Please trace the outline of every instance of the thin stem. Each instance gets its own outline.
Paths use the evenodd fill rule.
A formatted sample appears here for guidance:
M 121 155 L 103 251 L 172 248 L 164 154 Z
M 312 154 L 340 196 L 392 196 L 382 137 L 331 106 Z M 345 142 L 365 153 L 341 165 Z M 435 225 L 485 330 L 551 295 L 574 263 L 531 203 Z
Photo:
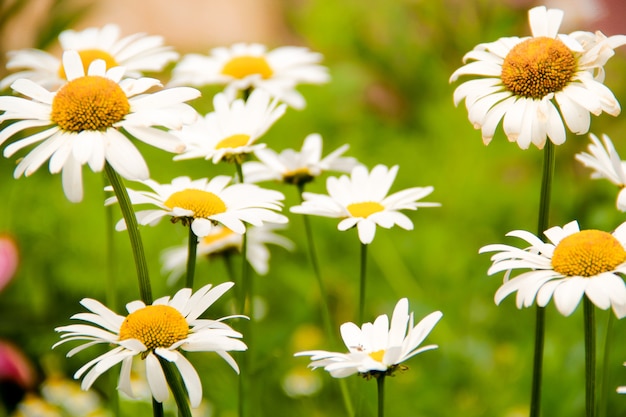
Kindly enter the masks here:
M 536 306 L 536 313 L 535 340 L 534 348 L 533 369 L 531 393 L 530 417 L 540 417 L 541 393 L 544 341 L 545 337 L 545 307 Z M 543 170 L 540 197 L 538 219 L 537 236 L 542 236 L 544 232 L 548 228 L 551 191 L 555 160 L 554 146 L 550 140 L 547 140 L 544 150 Z
M 385 373 L 383 372 L 376 378 L 377 382 L 378 402 L 378 417 L 384 417 L 384 391 Z
M 585 350 L 585 372 L 586 382 L 585 386 L 586 412 L 586 417 L 595 417 L 595 398 L 596 380 L 595 376 L 596 362 L 596 334 L 594 308 L 593 304 L 586 295 L 583 300 L 584 314 L 584 328 Z
M 322 278 L 316 253 L 315 245 L 312 230 L 309 216 L 305 215 L 302 216 L 305 229 L 310 262 L 318 285 L 322 307 L 322 319 L 328 338 L 334 342 L 334 335 L 330 312 L 330 308 L 328 302 L 326 289 Z M 304 184 L 298 184 L 298 190 L 301 204 L 303 201 Z
M 604 344 L 604 348 L 602 370 L 602 375 L 600 383 L 601 384 L 599 392 L 599 407 L 598 416 L 605 417 L 607 416 L 608 398 L 609 377 L 611 349 L 613 336 L 613 327 L 615 320 L 615 315 L 609 310 Z
M 117 265 L 115 254 L 114 233 L 114 218 L 111 204 L 105 207 L 105 217 L 106 255 L 107 264 L 106 273 L 106 300 L 107 306 L 115 311 L 117 308 L 117 299 L 116 276 L 115 265 Z M 110 389 L 109 406 L 114 415 L 119 415 L 119 398 L 117 388 L 118 383 L 116 378 L 113 373 L 109 373 L 109 385 Z M 110 185 L 106 175 L 102 175 L 104 185 L 103 189 Z M 104 195 L 105 199 L 109 195 Z
M 186 287 L 192 289 L 193 289 L 195 272 L 197 252 L 198 238 L 193 231 L 191 226 L 191 222 L 189 222 L 188 250 L 187 263 Z
M 152 304 L 152 293 L 145 254 L 136 217 L 126 189 L 121 178 L 108 162 L 105 165 L 105 172 L 112 186 L 124 218 L 130 241 L 135 263 L 138 280 L 141 299 L 146 304 Z
M 322 306 L 322 318 L 328 339 L 334 344 L 335 340 L 327 294 L 319 266 L 315 246 L 310 220 L 309 216 L 303 215 L 303 219 L 309 254 L 309 258 L 318 284 Z M 341 378 L 339 382 L 342 397 L 346 411 L 348 416 L 354 416 L 354 410 L 350 396 L 346 380 Z M 298 192 L 301 204 L 304 200 L 303 196 L 304 188 L 304 184 L 298 184 Z
M 363 323 L 364 314 L 364 310 L 366 295 L 366 284 L 367 250 L 367 244 L 361 244 L 360 275 L 360 283 L 359 302 L 358 319 L 358 323 Z
M 164 417 L 164 415 L 163 404 L 157 401 L 153 398 L 152 399 L 153 417 Z
M 251 367 L 253 352 L 253 329 L 254 316 L 252 280 L 250 276 L 250 267 L 247 256 L 248 239 L 247 230 L 242 237 L 242 243 L 241 254 L 242 258 L 241 273 L 241 287 L 239 291 L 238 304 L 238 308 L 241 312 L 249 317 L 250 321 L 244 320 L 242 327 L 242 333 L 246 336 L 247 352 L 240 354 L 240 376 L 238 380 L 239 398 L 238 410 L 239 412 L 239 417 L 245 417 L 248 413 L 248 408 L 251 396 L 251 385 L 249 382 L 251 378 Z M 244 177 L 242 165 L 236 158 L 234 161 L 236 172 L 236 178 L 239 183 L 244 183 Z
M 157 356 L 174 397 L 176 403 L 178 408 L 179 417 L 192 417 L 189 404 L 188 398 L 181 379 L 178 374 L 174 369 L 174 365 L 172 363 L 161 357 Z

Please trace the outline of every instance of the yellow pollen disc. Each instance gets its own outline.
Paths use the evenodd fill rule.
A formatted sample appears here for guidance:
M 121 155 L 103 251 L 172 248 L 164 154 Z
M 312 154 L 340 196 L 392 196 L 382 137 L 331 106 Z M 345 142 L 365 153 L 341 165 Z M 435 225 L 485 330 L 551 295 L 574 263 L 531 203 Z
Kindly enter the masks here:
M 231 230 L 225 227 L 223 227 L 219 232 L 210 234 L 202 238 L 203 245 L 204 244 L 205 244 L 209 245 L 222 240 L 226 239 L 234 234 L 235 233 Z
M 238 79 L 242 79 L 250 75 L 259 74 L 264 79 L 268 79 L 274 74 L 272 69 L 264 57 L 260 56 L 238 56 L 227 62 L 222 69 L 222 74 L 231 76 Z
M 193 218 L 206 218 L 212 215 L 225 212 L 227 208 L 224 202 L 215 194 L 207 191 L 195 189 L 187 189 L 173 193 L 163 204 L 171 209 L 177 207 L 193 211 Z
M 88 49 L 79 51 L 78 52 L 82 62 L 85 74 L 86 74 L 89 67 L 92 62 L 98 59 L 104 60 L 106 65 L 107 70 L 111 68 L 119 65 L 113 56 L 107 52 L 97 49 Z M 60 78 L 67 79 L 66 74 L 63 65 L 59 69 L 59 74 Z
M 380 362 L 382 363 L 384 356 L 385 352 L 384 348 L 383 350 L 379 350 L 374 352 L 369 353 L 369 356 L 376 361 Z
M 248 144 L 250 139 L 250 135 L 242 134 L 235 134 L 224 139 L 219 142 L 215 147 L 216 149 L 229 148 L 233 148 L 242 147 Z
M 96 76 L 86 76 L 72 80 L 59 89 L 53 100 L 52 105 L 51 119 L 65 131 L 78 132 L 86 130 L 103 131 L 120 121 L 130 112 L 130 105 L 124 92 L 117 83 L 104 77 Z
M 508 90 L 519 96 L 537 99 L 544 98 L 547 94 L 560 91 L 570 82 L 577 68 L 577 60 L 572 51 L 560 40 L 544 37 L 539 37 L 526 40 L 513 47 L 503 61 L 501 79 Z
M 119 336 L 120 340 L 133 339 L 138 339 L 150 350 L 160 347 L 166 348 L 179 341 L 187 337 L 189 333 L 189 326 L 182 314 L 175 308 L 165 305 L 151 305 L 138 310 L 128 315 L 121 326 Z
M 618 266 L 626 261 L 626 251 L 620 242 L 611 234 L 603 231 L 595 230 L 584 230 L 566 237 L 557 245 L 554 251 L 552 259 L 552 266 L 555 271 L 566 276 L 576 276 L 589 277 L 597 275 L 604 272 L 612 271 Z
M 348 212 L 354 217 L 366 218 L 373 214 L 384 210 L 384 206 L 379 203 L 375 202 L 361 202 L 359 203 L 354 203 L 347 206 Z

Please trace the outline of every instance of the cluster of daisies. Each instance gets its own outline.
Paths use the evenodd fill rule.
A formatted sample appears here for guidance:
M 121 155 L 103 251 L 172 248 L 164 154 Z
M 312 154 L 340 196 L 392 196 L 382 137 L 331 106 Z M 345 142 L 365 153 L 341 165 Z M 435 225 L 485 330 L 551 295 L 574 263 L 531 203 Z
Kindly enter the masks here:
M 270 244 L 292 249 L 292 241 L 279 234 L 289 222 L 282 212 L 285 198 L 281 192 L 260 186 L 258 182 L 282 182 L 298 186 L 303 202 L 289 209 L 293 214 L 314 215 L 340 219 L 338 230 L 357 229 L 360 242 L 365 245 L 373 242 L 377 227 L 413 229 L 412 220 L 400 211 L 435 206 L 439 204 L 419 201 L 433 192 L 433 187 L 414 187 L 390 194 L 399 166 L 378 165 L 369 170 L 352 157 L 343 156 L 349 147 L 345 144 L 323 158 L 322 137 L 316 133 L 306 136 L 300 150 L 288 149 L 276 153 L 260 139 L 289 109 L 304 109 L 305 99 L 295 88 L 302 83 L 321 84 L 329 81 L 328 69 L 320 64 L 322 56 L 303 47 L 280 47 L 270 51 L 260 44 L 240 44 L 212 49 L 208 55 L 192 54 L 181 57 L 158 36 L 139 34 L 122 37 L 116 24 L 81 31 L 67 30 L 60 34 L 61 57 L 34 49 L 11 52 L 7 66 L 12 73 L 0 82 L 5 94 L 0 97 L 0 143 L 5 157 L 19 156 L 14 178 L 32 175 L 47 162 L 51 174 L 61 173 L 63 190 L 69 201 L 80 202 L 84 197 L 82 174 L 85 164 L 94 172 L 104 172 L 110 178 L 119 176 L 136 184 L 124 190 L 138 225 L 156 225 L 164 217 L 187 226 L 197 242 L 197 257 L 215 256 L 233 251 L 244 255 L 258 274 L 267 274 Z M 131 372 L 134 359 L 142 358 L 151 395 L 159 403 L 170 397 L 164 364 L 172 363 L 180 375 L 192 407 L 198 407 L 202 398 L 201 378 L 184 352 L 215 351 L 238 373 L 238 364 L 228 352 L 247 350 L 243 335 L 224 321 L 241 315 L 212 319 L 200 317 L 235 284 L 228 282 L 217 285 L 208 284 L 194 292 L 190 287 L 151 302 L 140 300 L 126 304 L 128 315 L 119 315 L 97 300 L 86 298 L 80 302 L 88 310 L 71 317 L 82 322 L 57 328 L 62 338 L 54 347 L 70 342 L 82 342 L 67 353 L 68 357 L 101 343 L 111 348 L 77 370 L 74 377 L 82 380 L 82 389 L 89 389 L 100 375 L 121 363 L 118 389 L 132 397 Z M 363 326 L 347 323 L 340 329 L 349 353 L 316 351 L 299 353 L 312 356 L 312 367 L 323 367 L 336 377 L 377 372 L 390 373 L 403 361 L 434 346 L 419 347 L 442 315 L 437 311 L 415 325 L 406 298 L 399 300 L 390 323 L 386 314 Z M 236 175 L 217 175 L 211 178 L 176 177 L 166 184 L 151 179 L 148 164 L 136 145 L 136 139 L 172 154 L 173 161 L 197 159 L 234 165 Z M 172 285 L 183 274 L 189 255 L 183 246 L 164 250 L 162 263 Z M 212 98 L 212 111 L 202 115 L 193 107 L 202 94 L 197 88 L 211 84 L 224 85 L 224 89 Z M 303 192 L 305 185 L 330 170 L 344 175 L 327 178 L 327 194 Z M 167 65 L 174 65 L 167 84 L 146 74 L 162 72 Z M 124 203 L 114 185 L 105 189 L 117 193 L 105 201 L 107 205 Z M 118 230 L 127 229 L 126 218 L 116 224 Z
M 578 135 L 589 133 L 592 115 L 607 114 L 617 116 L 620 112 L 620 105 L 611 90 L 604 85 L 604 66 L 614 54 L 614 49 L 626 44 L 626 35 L 606 36 L 600 32 L 578 31 L 562 35 L 559 30 L 564 14 L 561 10 L 540 6 L 530 10 L 528 14 L 532 36 L 502 38 L 494 42 L 480 44 L 464 56 L 464 65 L 452 74 L 450 82 L 470 76 L 454 90 L 454 105 L 464 101 L 469 120 L 476 129 L 480 129 L 484 143 L 489 145 L 500 122 L 507 139 L 525 150 L 532 144 L 541 150 L 549 140 L 549 146 L 565 144 L 567 130 Z M 581 230 L 576 220 L 561 226 L 550 227 L 541 237 L 524 230 L 513 230 L 507 235 L 523 240 L 525 244 L 522 248 L 505 244 L 493 244 L 482 247 L 480 253 L 493 253 L 488 274 L 504 272 L 504 282 L 495 294 L 495 303 L 500 304 L 508 295 L 516 293 L 516 307 L 546 306 L 552 299 L 557 310 L 565 316 L 571 315 L 584 297 L 600 310 L 612 309 L 618 319 L 626 317 L 626 222 L 611 232 L 592 229 Z M 578 153 L 574 158 L 593 171 L 592 178 L 606 178 L 619 187 L 617 209 L 626 212 L 626 162 L 622 161 L 609 137 L 590 134 L 589 152 Z M 626 392 L 622 386 L 617 392 Z

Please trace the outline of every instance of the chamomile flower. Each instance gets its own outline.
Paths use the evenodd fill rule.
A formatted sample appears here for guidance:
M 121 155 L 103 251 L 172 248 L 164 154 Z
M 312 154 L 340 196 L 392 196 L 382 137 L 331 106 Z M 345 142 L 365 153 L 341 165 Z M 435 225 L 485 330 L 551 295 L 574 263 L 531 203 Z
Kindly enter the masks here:
M 216 85 L 226 85 L 224 92 L 231 101 L 242 91 L 253 89 L 264 90 L 272 96 L 294 108 L 301 109 L 305 107 L 305 99 L 295 88 L 300 84 L 320 84 L 328 82 L 330 78 L 326 67 L 319 64 L 322 60 L 323 56 L 304 47 L 284 46 L 268 51 L 266 46 L 255 43 L 250 44 L 238 43 L 228 47 L 220 47 L 212 49 L 209 55 L 191 54 L 184 56 L 174 68 L 171 81 L 172 85 L 189 85 L 193 86 Z
M 582 153 L 576 154 L 575 158 L 587 167 L 591 168 L 593 171 L 591 175 L 592 178 L 605 178 L 620 188 L 616 203 L 618 210 L 622 211 L 626 211 L 626 162 L 620 160 L 620 158 L 610 138 L 606 135 L 602 135 L 603 146 L 599 139 L 595 135 L 590 134 L 592 144 L 588 145 L 589 153 Z
M 289 250 L 293 249 L 293 242 L 285 237 L 275 233 L 281 225 L 268 224 L 258 227 L 250 227 L 246 230 L 247 240 L 247 252 L 246 259 L 258 274 L 265 275 L 269 270 L 270 250 L 268 244 L 277 245 Z M 205 258 L 209 259 L 228 253 L 240 254 L 243 246 L 243 236 L 223 226 L 218 225 L 212 228 L 206 236 L 199 238 L 196 250 L 197 258 Z M 167 249 L 162 254 L 162 272 L 169 274 L 168 283 L 171 284 L 185 272 L 188 253 L 188 247 L 186 243 L 179 246 Z
M 309 366 L 314 369 L 323 368 L 336 378 L 343 378 L 358 373 L 365 377 L 375 376 L 378 372 L 391 376 L 401 363 L 420 353 L 437 348 L 437 344 L 419 347 L 441 318 L 443 313 L 436 311 L 423 318 L 418 324 L 414 326 L 413 314 L 408 311 L 409 304 L 407 299 L 403 298 L 396 303 L 390 323 L 387 315 L 381 315 L 372 323 L 365 323 L 361 327 L 351 322 L 342 324 L 340 328 L 343 341 L 348 349 L 348 353 L 333 352 L 317 350 L 298 352 L 294 356 L 311 356 L 311 362 Z
M 183 125 L 194 121 L 197 114 L 193 108 L 184 102 L 199 97 L 199 90 L 187 87 L 181 87 L 146 93 L 148 89 L 160 85 L 159 81 L 151 78 L 123 79 L 124 68 L 118 66 L 106 71 L 104 60 L 96 60 L 90 66 L 86 75 L 80 57 L 76 51 L 69 51 L 64 54 L 64 65 L 69 81 L 56 92 L 50 92 L 27 78 L 14 81 L 12 88 L 27 98 L 0 95 L 0 121 L 18 120 L 0 131 L 0 144 L 18 133 L 31 128 L 38 128 L 36 132 L 12 143 L 4 149 L 4 157 L 10 157 L 23 148 L 40 142 L 31 152 L 20 160 L 14 172 L 14 177 L 29 176 L 48 160 L 50 173 L 62 172 L 63 191 L 71 202 L 82 201 L 82 166 L 87 163 L 94 172 L 101 172 L 107 161 L 119 174 L 128 179 L 147 179 L 149 175 L 148 167 L 141 154 L 125 133 L 148 144 L 173 153 L 180 153 L 185 145 L 176 137 L 159 128 L 179 129 Z
M 564 13 L 557 9 L 550 9 L 540 6 L 532 9 L 528 13 L 532 37 L 506 37 L 490 43 L 479 44 L 463 58 L 466 64 L 452 74 L 450 81 L 455 81 L 462 76 L 478 76 L 478 78 L 463 82 L 454 92 L 455 106 L 464 100 L 470 121 L 476 129 L 481 129 L 482 137 L 485 144 L 490 142 L 500 121 L 509 141 L 516 142 L 520 148 L 527 149 L 531 143 L 542 149 L 548 137 L 556 146 L 566 141 L 565 126 L 576 135 L 588 132 L 590 124 L 590 114 L 597 115 L 605 112 L 616 117 L 621 107 L 610 89 L 603 84 L 605 63 L 614 53 L 614 49 L 626 43 L 626 36 L 621 35 L 608 37 L 599 32 L 594 33 L 578 31 L 567 35 L 558 33 Z
M 432 186 L 424 187 L 415 187 L 387 195 L 397 174 L 398 166 L 390 168 L 383 165 L 377 165 L 369 173 L 365 166 L 357 165 L 352 170 L 350 176 L 344 175 L 340 177 L 329 177 L 326 182 L 328 195 L 303 192 L 303 204 L 291 207 L 290 212 L 336 218 L 342 219 L 338 225 L 339 231 L 344 231 L 356 226 L 360 240 L 364 245 L 373 242 L 377 225 L 386 228 L 397 225 L 406 230 L 413 230 L 413 222 L 399 210 L 415 210 L 419 207 L 437 207 L 440 203 L 417 202 L 435 190 Z
M 268 148 L 258 149 L 254 154 L 261 162 L 254 161 L 246 162 L 243 166 L 243 171 L 246 182 L 258 182 L 270 180 L 274 180 L 297 185 L 301 185 L 311 181 L 326 171 L 350 172 L 358 162 L 354 157 L 341 157 L 348 149 L 350 145 L 343 145 L 322 159 L 322 137 L 318 134 L 310 134 L 305 139 L 300 152 L 290 149 L 283 150 L 280 154 Z
M 220 224 L 239 234 L 247 232 L 244 222 L 256 226 L 262 226 L 265 222 L 281 224 L 289 222 L 286 216 L 278 213 L 282 208 L 283 194 L 277 191 L 262 188 L 256 185 L 240 183 L 229 185 L 233 177 L 220 175 L 209 179 L 205 178 L 193 180 L 185 176 L 174 178 L 170 184 L 160 184 L 152 180 L 141 181 L 154 191 L 139 191 L 127 189 L 132 204 L 137 205 L 149 204 L 157 207 L 153 209 L 136 211 L 138 223 L 144 225 L 155 225 L 164 217 L 171 217 L 173 221 L 182 221 L 184 225 L 191 223 L 192 230 L 198 238 L 208 236 L 215 225 Z M 126 226 L 123 219 L 116 224 L 116 230 L 124 230 Z M 111 204 L 117 201 L 116 196 L 106 200 L 105 204 Z
M 246 101 L 240 98 L 230 103 L 223 93 L 216 94 L 213 101 L 214 111 L 203 117 L 199 117 L 195 123 L 180 130 L 171 132 L 180 138 L 186 145 L 186 151 L 173 159 L 178 160 L 200 158 L 210 160 L 214 163 L 224 160 L 241 162 L 246 155 L 266 146 L 256 141 L 285 113 L 286 106 L 275 101 L 265 92 L 258 90 L 252 93 Z
M 618 318 L 626 317 L 626 286 L 621 275 L 626 273 L 626 223 L 621 224 L 613 233 L 596 230 L 580 230 L 577 222 L 573 221 L 562 227 L 553 227 L 543 232 L 550 242 L 544 242 L 532 233 L 521 230 L 512 231 L 506 235 L 519 238 L 527 242 L 530 246 L 523 248 L 501 244 L 488 245 L 481 248 L 479 253 L 496 252 L 490 259 L 494 262 L 488 271 L 489 276 L 506 270 L 504 282 L 495 295 L 495 304 L 500 304 L 503 299 L 512 293 L 517 292 L 516 301 L 517 308 L 528 307 L 535 302 L 542 307 L 546 306 L 552 297 L 558 311 L 565 316 L 571 315 L 585 295 L 598 308 L 605 310 L 611 307 Z M 511 278 L 512 270 L 525 269 L 530 270 Z
M 81 31 L 67 30 L 60 33 L 58 39 L 62 50 L 76 50 L 80 55 L 86 72 L 92 62 L 97 59 L 105 60 L 107 70 L 117 66 L 125 66 L 127 77 L 138 78 L 147 72 L 161 71 L 167 63 L 178 59 L 179 55 L 169 47 L 163 45 L 163 38 L 159 36 L 151 36 L 141 33 L 121 37 L 120 28 L 112 23 L 99 28 L 93 27 Z M 27 78 L 49 89 L 56 89 L 67 81 L 66 73 L 59 58 L 47 52 L 36 49 L 26 49 L 8 52 L 7 70 L 18 70 L 4 78 L 0 83 L 0 90 L 4 89 L 20 78 Z
M 88 362 L 73 375 L 76 380 L 82 377 L 81 389 L 88 390 L 99 376 L 121 361 L 121 370 L 118 385 L 119 390 L 132 397 L 130 375 L 133 359 L 139 356 L 145 362 L 147 379 L 152 395 L 156 401 L 163 402 L 169 398 L 168 387 L 160 361 L 164 360 L 173 363 L 179 371 L 189 396 L 191 407 L 198 407 L 202 398 L 202 388 L 200 378 L 193 366 L 182 352 L 217 352 L 235 371 L 239 372 L 238 366 L 227 351 L 244 351 L 248 347 L 240 340 L 242 335 L 223 322 L 227 317 L 216 320 L 199 318 L 213 303 L 232 287 L 234 283 L 226 282 L 213 287 L 209 284 L 192 294 L 192 290 L 187 288 L 181 289 L 172 297 L 161 297 L 148 306 L 141 301 L 134 301 L 127 304 L 128 316 L 118 315 L 96 300 L 85 298 L 80 303 L 91 312 L 74 314 L 71 318 L 92 324 L 74 324 L 56 328 L 62 340 L 56 343 L 53 348 L 68 342 L 79 341 L 84 343 L 70 350 L 66 356 L 71 356 L 97 344 L 112 345 L 112 349 Z

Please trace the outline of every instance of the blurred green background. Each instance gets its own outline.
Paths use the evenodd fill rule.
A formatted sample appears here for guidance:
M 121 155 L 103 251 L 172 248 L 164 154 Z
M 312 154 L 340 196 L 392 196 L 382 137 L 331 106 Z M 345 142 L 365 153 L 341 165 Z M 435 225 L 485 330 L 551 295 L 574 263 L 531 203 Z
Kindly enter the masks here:
M 390 313 L 399 298 L 408 297 L 417 320 L 437 309 L 444 315 L 426 341 L 440 347 L 408 360 L 409 370 L 386 381 L 387 416 L 474 417 L 482 416 L 515 417 L 527 415 L 534 337 L 535 309 L 516 310 L 512 296 L 496 307 L 492 299 L 503 275 L 488 277 L 489 255 L 478 255 L 478 248 L 489 243 L 519 243 L 503 235 L 516 228 L 535 232 L 543 152 L 534 148 L 524 151 L 507 141 L 500 129 L 488 148 L 467 120 L 465 107 L 454 108 L 449 75 L 461 65 L 462 56 L 477 44 L 505 36 L 528 35 L 526 4 L 517 6 L 497 1 L 386 1 L 318 0 L 281 3 L 286 23 L 299 43 L 323 54 L 333 80 L 328 85 L 300 87 L 308 103 L 304 111 L 289 110 L 262 139 L 273 149 L 299 148 L 307 134 L 320 133 L 324 139 L 325 154 L 348 142 L 349 153 L 371 168 L 376 164 L 401 166 L 391 192 L 414 186 L 435 186 L 435 190 L 426 200 L 440 202 L 442 207 L 406 212 L 416 225 L 413 231 L 379 229 L 368 251 L 367 319 Z M 111 308 L 123 314 L 125 302 L 140 298 L 127 235 L 107 229 L 102 175 L 84 169 L 85 197 L 81 204 L 70 204 L 63 195 L 60 176 L 52 176 L 43 168 L 29 178 L 12 179 L 15 159 L 0 159 L 0 231 L 16 237 L 22 258 L 16 278 L 0 295 L 0 338 L 15 342 L 37 366 L 40 379 L 52 368 L 69 376 L 98 352 L 96 347 L 66 360 L 67 345 L 50 351 L 58 337 L 53 328 L 69 323 L 69 316 L 82 310 L 80 298 L 116 299 Z M 345 415 L 336 380 L 322 370 L 308 371 L 308 358 L 293 358 L 293 352 L 306 349 L 345 350 L 341 345 L 323 339 L 320 315 L 319 291 L 308 260 L 302 219 L 285 211 L 292 221 L 284 234 L 296 243 L 296 251 L 273 250 L 268 276 L 255 276 L 255 290 L 264 305 L 265 315 L 253 324 L 253 416 L 341 416 Z M 626 218 L 615 209 L 616 188 L 606 181 L 589 180 L 589 171 L 573 159 L 575 154 L 587 149 L 588 137 L 570 135 L 564 146 L 558 146 L 550 225 L 562 225 L 576 218 L 582 227 L 611 231 Z M 544 362 L 543 416 L 568 417 L 584 414 L 584 360 L 582 306 L 569 317 L 563 317 L 549 304 Z M 355 230 L 337 232 L 335 219 L 313 218 L 312 222 L 322 274 L 328 290 L 337 334 L 340 323 L 356 320 L 360 245 Z M 237 376 L 215 353 L 196 353 L 188 356 L 202 374 L 205 397 L 212 406 L 214 416 L 235 416 L 237 407 Z M 142 228 L 155 297 L 173 293 L 160 270 L 161 250 L 185 242 L 186 228 L 163 221 L 158 226 Z M 171 161 L 171 155 L 140 145 L 155 180 L 165 182 L 178 175 L 198 177 L 234 172 L 231 166 L 203 161 Z M 626 384 L 626 323 L 614 321 L 608 367 L 608 416 L 626 416 L 626 397 L 614 393 L 617 386 Z M 624 115 L 593 118 L 591 132 L 608 134 L 625 158 Z M 622 100 L 626 95 L 626 54 L 622 49 L 607 65 L 606 85 Z M 364 416 L 375 416 L 376 383 L 355 377 L 347 379 Z M 286 391 L 286 377 L 301 374 L 322 384 L 320 389 L 309 396 Z M 222 262 L 199 263 L 195 284 L 228 280 Z M 609 312 L 597 311 L 599 365 L 602 361 Z M 122 402 L 121 415 L 149 415 L 151 407 Z M 284 192 L 287 207 L 298 203 L 296 189 L 282 184 L 264 184 Z M 207 88 L 194 105 L 206 111 L 217 88 Z M 212 318 L 228 314 L 228 295 L 208 311 Z M 94 386 L 106 399 L 110 394 L 110 382 L 103 376 Z M 309 191 L 325 192 L 325 177 L 307 187 Z M 106 256 L 109 235 L 113 237 L 114 261 Z M 113 292 L 108 283 L 109 270 L 115 279 Z M 118 367 L 108 377 L 116 380 Z M 114 208 L 115 222 L 122 215 Z M 13 400 L 4 401 L 7 411 Z

